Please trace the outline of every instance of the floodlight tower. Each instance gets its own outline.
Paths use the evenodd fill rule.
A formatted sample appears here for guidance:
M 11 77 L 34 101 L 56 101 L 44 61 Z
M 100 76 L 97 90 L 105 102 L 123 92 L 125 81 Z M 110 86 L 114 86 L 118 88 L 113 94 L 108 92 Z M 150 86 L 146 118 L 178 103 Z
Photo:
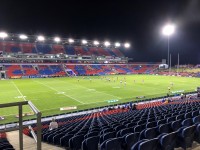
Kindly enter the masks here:
M 168 61 L 167 59 L 168 62 L 167 63 L 169 68 L 170 63 L 169 62 L 169 57 L 170 43 L 170 36 L 174 33 L 175 29 L 175 26 L 172 24 L 168 24 L 164 26 L 162 31 L 163 35 L 167 36 L 168 40 L 168 59 L 167 57 Z

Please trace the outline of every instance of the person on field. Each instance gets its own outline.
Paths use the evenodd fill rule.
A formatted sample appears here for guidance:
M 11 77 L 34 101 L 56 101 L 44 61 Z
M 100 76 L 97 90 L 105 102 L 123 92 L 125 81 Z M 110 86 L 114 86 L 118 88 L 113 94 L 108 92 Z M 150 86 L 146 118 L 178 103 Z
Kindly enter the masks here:
M 170 94 L 171 87 L 168 87 L 168 90 Z
M 52 130 L 58 128 L 58 123 L 54 120 L 56 119 L 52 118 L 52 122 L 50 122 L 49 126 L 49 130 Z

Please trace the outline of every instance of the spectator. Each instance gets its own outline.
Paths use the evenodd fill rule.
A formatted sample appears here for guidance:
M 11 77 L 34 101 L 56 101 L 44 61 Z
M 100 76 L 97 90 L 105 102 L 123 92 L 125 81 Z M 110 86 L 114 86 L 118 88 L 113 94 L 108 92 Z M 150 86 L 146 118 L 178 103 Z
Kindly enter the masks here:
M 50 122 L 49 129 L 50 130 L 54 130 L 52 129 L 58 128 L 58 123 L 54 120 L 56 119 L 52 118 L 52 122 Z
M 136 109 L 137 105 L 135 103 L 133 106 L 133 110 L 136 110 L 137 108 Z
M 200 90 L 197 95 L 197 98 L 200 98 Z

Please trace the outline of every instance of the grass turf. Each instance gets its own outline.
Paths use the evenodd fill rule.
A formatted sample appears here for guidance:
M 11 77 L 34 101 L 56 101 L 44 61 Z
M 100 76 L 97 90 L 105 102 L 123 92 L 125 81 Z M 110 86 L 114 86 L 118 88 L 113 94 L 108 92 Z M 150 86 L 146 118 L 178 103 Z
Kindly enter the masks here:
M 64 107 L 73 106 L 77 106 L 78 110 L 95 107 L 101 106 L 108 105 L 108 100 L 119 100 L 115 103 L 120 103 L 128 101 L 135 101 L 137 96 L 153 97 L 165 95 L 168 93 L 168 87 L 171 87 L 171 91 L 185 90 L 186 91 L 194 91 L 200 84 L 200 78 L 173 77 L 169 76 L 138 75 L 114 75 L 110 76 L 106 76 L 82 77 L 68 78 L 70 77 L 62 78 L 48 78 L 36 79 L 4 80 L 0 81 L 0 103 L 4 103 L 20 101 L 29 100 L 43 113 L 43 116 L 62 113 L 70 111 L 60 111 L 60 108 Z M 13 119 L 9 119 L 6 121 L 15 121 L 13 115 L 17 114 L 17 107 L 12 107 L 10 108 L 1 108 L 0 112 L 0 116 L 4 116 L 11 115 Z M 28 106 L 23 106 L 23 112 L 29 112 L 31 111 Z M 105 79 L 110 79 L 110 82 Z M 125 79 L 126 81 L 126 86 L 125 83 Z M 170 84 L 173 83 L 173 86 Z

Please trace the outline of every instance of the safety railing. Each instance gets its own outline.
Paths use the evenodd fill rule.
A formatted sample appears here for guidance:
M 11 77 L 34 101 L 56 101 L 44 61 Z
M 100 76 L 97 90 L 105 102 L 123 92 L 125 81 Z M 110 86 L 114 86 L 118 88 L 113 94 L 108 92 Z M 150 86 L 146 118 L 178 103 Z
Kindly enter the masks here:
M 36 115 L 37 119 L 37 130 L 36 128 L 37 133 L 37 137 L 33 138 L 36 140 L 37 146 L 37 150 L 41 150 L 41 115 L 42 115 L 40 111 L 35 107 L 31 101 L 24 101 L 22 102 L 16 102 L 10 103 L 0 104 L 0 108 L 10 107 L 17 106 L 18 106 L 19 122 L 18 126 L 15 126 L 11 128 L 6 128 L 2 130 L 0 130 L 0 132 L 7 132 L 12 131 L 19 130 L 19 149 L 22 150 L 23 150 L 23 105 L 28 105 L 34 113 Z

